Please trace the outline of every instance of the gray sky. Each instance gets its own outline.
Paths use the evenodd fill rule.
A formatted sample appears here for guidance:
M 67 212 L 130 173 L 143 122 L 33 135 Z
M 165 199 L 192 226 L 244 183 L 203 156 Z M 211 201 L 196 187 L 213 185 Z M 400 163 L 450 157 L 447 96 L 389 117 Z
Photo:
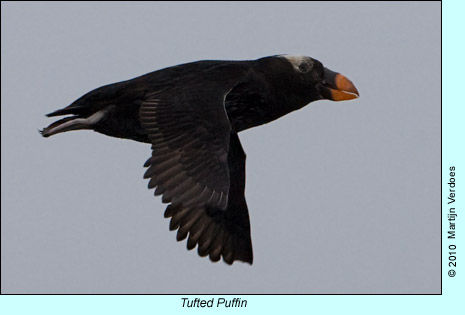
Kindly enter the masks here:
M 410 3 L 108 3 L 2 3 L 1 118 L 2 293 L 440 293 L 440 2 Z M 53 121 L 43 115 L 63 107 L 94 88 L 130 78 L 168 66 L 203 59 L 251 59 L 282 53 L 309 55 L 321 61 L 326 67 L 344 74 L 354 82 L 362 97 L 350 102 L 319 101 L 267 125 L 239 134 L 247 157 L 246 196 L 250 213 L 254 262 L 253 266 L 237 262 L 232 266 L 212 262 L 186 250 L 186 242 L 175 242 L 176 233 L 168 231 L 168 220 L 163 218 L 165 205 L 148 190 L 142 165 L 150 155 L 150 145 L 107 137 L 90 131 L 71 132 L 44 139 L 36 132 Z

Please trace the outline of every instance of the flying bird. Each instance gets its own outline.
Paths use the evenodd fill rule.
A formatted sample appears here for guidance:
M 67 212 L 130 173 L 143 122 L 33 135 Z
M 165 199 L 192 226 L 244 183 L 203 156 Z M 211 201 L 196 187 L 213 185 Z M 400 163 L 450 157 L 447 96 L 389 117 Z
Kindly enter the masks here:
M 170 219 L 170 230 L 177 230 L 177 241 L 187 239 L 187 248 L 191 250 L 197 246 L 199 256 L 209 256 L 214 263 L 222 258 L 228 265 L 237 260 L 252 264 L 253 256 L 248 209 L 245 198 L 245 167 L 246 157 L 238 136 L 241 131 L 270 122 L 315 101 L 322 99 L 340 101 L 357 98 L 359 94 L 353 83 L 343 75 L 325 68 L 318 60 L 305 56 L 277 55 L 254 60 L 239 61 L 205 60 L 170 67 L 156 71 L 125 81 L 103 86 L 87 93 L 65 108 L 49 113 L 47 117 L 66 116 L 40 131 L 44 137 L 73 130 L 88 129 L 113 137 L 124 138 L 151 144 L 152 154 L 143 166 L 147 168 L 144 178 L 149 179 L 148 187 L 155 190 L 154 195 L 162 195 L 162 203 L 168 203 L 164 216 Z

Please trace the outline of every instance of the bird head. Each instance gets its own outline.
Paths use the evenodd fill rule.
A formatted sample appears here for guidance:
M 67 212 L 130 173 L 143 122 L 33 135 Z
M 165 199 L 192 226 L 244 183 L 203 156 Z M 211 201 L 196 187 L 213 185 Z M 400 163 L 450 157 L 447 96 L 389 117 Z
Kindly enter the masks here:
M 323 66 L 321 62 L 315 59 L 305 56 L 283 55 L 279 55 L 277 56 L 285 60 L 292 67 L 288 67 L 288 72 L 292 72 L 292 85 L 301 91 L 304 90 L 306 95 L 310 95 L 310 102 L 321 99 L 336 101 L 341 101 L 354 99 L 359 97 L 359 93 L 353 83 L 348 78 L 341 74 L 333 71 Z

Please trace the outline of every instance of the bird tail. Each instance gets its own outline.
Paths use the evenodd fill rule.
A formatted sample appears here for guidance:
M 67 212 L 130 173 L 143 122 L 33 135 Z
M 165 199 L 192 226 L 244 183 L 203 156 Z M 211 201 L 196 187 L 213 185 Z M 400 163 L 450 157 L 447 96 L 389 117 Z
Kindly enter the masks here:
M 48 137 L 59 133 L 76 130 L 87 129 L 93 129 L 93 126 L 101 120 L 105 115 L 106 110 L 101 110 L 94 113 L 88 116 L 83 114 L 80 107 L 72 107 L 70 106 L 65 108 L 55 111 L 46 115 L 48 117 L 67 115 L 71 114 L 72 116 L 61 119 L 51 124 L 47 127 L 39 131 L 43 137 Z

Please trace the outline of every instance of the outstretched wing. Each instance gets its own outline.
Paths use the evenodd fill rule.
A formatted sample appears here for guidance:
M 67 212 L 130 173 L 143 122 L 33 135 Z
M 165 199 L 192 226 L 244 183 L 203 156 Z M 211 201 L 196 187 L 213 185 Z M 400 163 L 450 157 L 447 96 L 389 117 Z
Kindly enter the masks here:
M 229 176 L 227 159 L 229 147 L 229 136 L 231 128 L 224 106 L 224 99 L 229 89 L 224 86 L 216 86 L 214 81 L 209 84 L 190 82 L 187 84 L 179 84 L 164 90 L 159 90 L 151 94 L 142 104 L 139 112 L 141 124 L 148 134 L 152 147 L 152 155 L 145 165 L 149 167 L 144 176 L 150 179 L 149 188 L 156 188 L 155 195 L 162 195 L 162 201 L 173 205 L 217 207 L 224 210 L 228 204 Z
M 189 250 L 195 248 L 197 244 L 199 256 L 209 256 L 212 261 L 218 261 L 222 256 L 225 263 L 232 264 L 236 259 L 252 264 L 253 258 L 248 210 L 244 195 L 245 185 L 245 164 L 246 156 L 241 145 L 237 134 L 231 134 L 229 145 L 228 161 L 230 182 L 228 202 L 225 211 L 218 207 L 210 206 L 202 206 L 192 207 L 181 205 L 169 205 L 165 212 L 165 217 L 170 218 L 170 230 L 178 229 L 177 236 L 178 241 L 183 240 L 188 236 L 187 246 Z

